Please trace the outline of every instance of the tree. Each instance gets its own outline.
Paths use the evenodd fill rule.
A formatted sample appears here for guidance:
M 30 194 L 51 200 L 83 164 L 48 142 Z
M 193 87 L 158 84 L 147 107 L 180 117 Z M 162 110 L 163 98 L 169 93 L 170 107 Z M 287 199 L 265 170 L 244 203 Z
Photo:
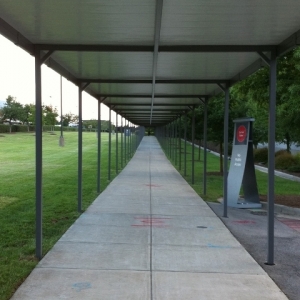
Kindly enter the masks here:
M 73 114 L 70 112 L 64 115 L 63 116 L 63 126 L 67 127 L 67 125 L 68 127 L 70 123 L 78 123 L 79 117 L 77 115 Z
M 32 104 L 25 104 L 23 107 L 23 114 L 22 114 L 20 119 L 23 123 L 27 124 L 27 127 L 29 133 L 29 127 L 30 123 L 33 124 L 35 119 L 35 106 Z
M 16 101 L 16 98 L 13 97 L 9 95 L 4 106 L 2 110 L 3 114 L 2 119 L 9 122 L 10 128 L 10 134 L 12 130 L 13 121 L 17 121 L 22 119 L 24 111 L 23 108 L 22 104 Z
M 52 105 L 46 105 L 44 106 L 43 107 L 44 121 L 44 125 L 48 125 L 55 126 L 55 125 L 57 122 L 56 118 L 58 117 L 58 112 L 56 106 L 54 109 Z
M 277 107 L 276 114 L 276 141 L 286 143 L 287 147 L 287 151 L 290 151 L 290 146 L 292 142 L 300 142 L 300 137 L 299 130 L 300 122 L 299 115 L 300 111 L 299 107 L 300 85 L 300 49 L 298 48 L 291 51 L 278 59 L 277 68 L 277 98 L 276 102 Z M 269 96 L 269 68 L 262 68 L 252 75 L 240 83 L 233 87 L 233 89 L 239 96 L 243 97 L 245 101 L 250 102 L 256 106 L 256 112 L 254 116 L 256 120 L 254 124 L 254 138 L 260 138 L 259 142 L 263 141 L 267 141 L 268 116 Z
M 223 173 L 223 150 L 224 128 L 224 98 L 223 94 L 213 98 L 209 100 L 208 105 L 208 140 L 215 142 L 219 144 L 220 162 L 220 172 Z M 229 124 L 231 123 L 230 121 Z

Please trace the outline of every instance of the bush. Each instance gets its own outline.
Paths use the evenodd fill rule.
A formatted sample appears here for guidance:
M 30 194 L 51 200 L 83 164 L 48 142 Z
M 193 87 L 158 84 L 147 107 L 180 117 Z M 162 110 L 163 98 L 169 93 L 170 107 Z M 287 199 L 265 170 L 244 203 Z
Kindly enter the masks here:
M 27 132 L 28 130 L 28 129 L 27 125 L 12 125 L 12 132 Z M 0 124 L 0 133 L 9 133 L 10 131 L 10 125 L 2 124 Z M 34 131 L 34 126 L 29 125 L 29 131 Z
M 287 170 L 291 172 L 300 173 L 300 164 L 296 164 L 298 165 L 290 166 Z
M 275 152 L 275 157 L 288 153 L 290 153 L 286 151 L 288 150 L 282 149 Z
M 10 130 L 8 125 L 0 124 L 0 133 L 8 133 L 9 131 Z
M 295 157 L 297 165 L 300 165 L 300 153 L 298 153 L 293 157 Z
M 267 163 L 268 161 L 268 148 L 260 148 L 258 149 L 254 149 L 254 161 L 258 163 Z
M 286 170 L 291 167 L 295 166 L 297 163 L 296 158 L 291 154 L 287 152 L 280 155 L 275 158 L 275 168 L 278 169 Z

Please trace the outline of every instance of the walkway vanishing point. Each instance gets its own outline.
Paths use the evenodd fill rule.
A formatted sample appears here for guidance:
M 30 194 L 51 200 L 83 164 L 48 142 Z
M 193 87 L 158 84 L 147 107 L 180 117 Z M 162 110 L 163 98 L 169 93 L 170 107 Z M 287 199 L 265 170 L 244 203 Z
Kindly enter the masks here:
M 207 300 L 226 299 L 248 300 L 259 299 L 281 300 L 287 298 L 264 271 L 245 250 L 208 206 L 185 181 L 166 158 L 155 137 L 144 137 L 137 151 L 132 159 L 121 173 L 67 231 L 38 265 L 12 298 L 13 300 L 68 299 L 156 300 L 199 299 Z

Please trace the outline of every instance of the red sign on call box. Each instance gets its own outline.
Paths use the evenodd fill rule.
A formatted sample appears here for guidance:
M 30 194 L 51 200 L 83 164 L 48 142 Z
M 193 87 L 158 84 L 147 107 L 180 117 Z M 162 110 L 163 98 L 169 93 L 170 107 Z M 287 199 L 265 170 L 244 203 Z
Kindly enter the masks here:
M 247 136 L 247 130 L 245 126 L 244 125 L 240 125 L 237 130 L 237 139 L 239 143 L 240 141 L 240 143 L 244 142 Z

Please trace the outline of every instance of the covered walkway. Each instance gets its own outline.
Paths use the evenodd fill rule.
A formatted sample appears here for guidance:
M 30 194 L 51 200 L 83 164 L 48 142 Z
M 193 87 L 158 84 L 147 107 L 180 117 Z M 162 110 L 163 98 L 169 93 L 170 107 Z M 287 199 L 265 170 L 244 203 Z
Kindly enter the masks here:
M 193 190 L 173 167 L 163 153 L 155 137 L 144 137 L 134 157 L 120 174 L 63 236 L 39 264 L 11 299 L 39 299 L 131 299 L 207 299 L 252 299 L 287 299 L 280 290 L 233 236 L 208 206 Z

